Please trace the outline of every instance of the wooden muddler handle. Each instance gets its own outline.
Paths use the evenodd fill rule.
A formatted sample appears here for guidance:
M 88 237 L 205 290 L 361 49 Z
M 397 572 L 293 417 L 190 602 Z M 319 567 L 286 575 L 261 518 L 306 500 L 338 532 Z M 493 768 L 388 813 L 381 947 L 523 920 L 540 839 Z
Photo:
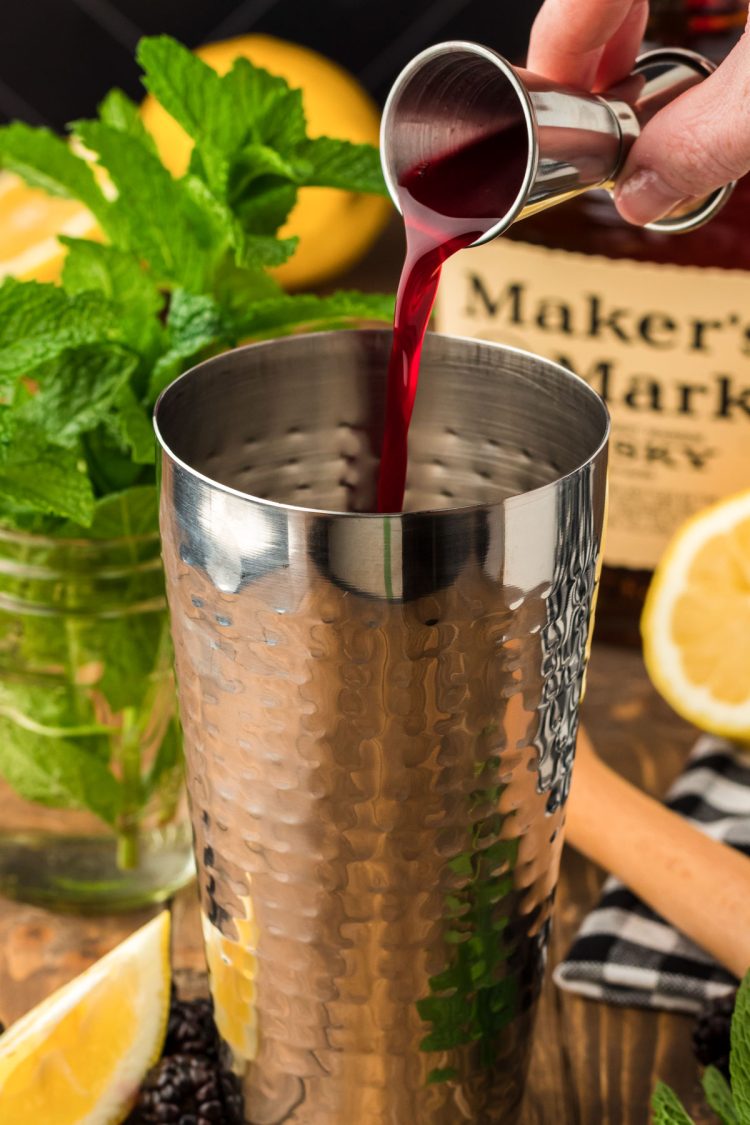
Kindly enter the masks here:
M 613 772 L 597 756 L 584 730 L 579 735 L 572 789 L 567 808 L 566 841 L 608 871 L 614 874 L 645 902 L 738 977 L 742 977 L 750 967 L 750 859 L 731 847 L 714 841 Z

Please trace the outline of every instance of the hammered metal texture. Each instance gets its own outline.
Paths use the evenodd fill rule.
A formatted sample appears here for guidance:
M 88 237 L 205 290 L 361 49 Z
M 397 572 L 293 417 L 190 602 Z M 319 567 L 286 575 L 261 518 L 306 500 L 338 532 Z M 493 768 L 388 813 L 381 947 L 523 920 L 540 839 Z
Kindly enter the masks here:
M 162 526 L 209 964 L 220 1030 L 244 1095 L 244 1119 L 254 1125 L 455 1125 L 459 1122 L 513 1122 L 520 1103 L 555 889 L 603 519 L 606 465 L 607 413 L 592 391 L 562 368 L 509 349 L 440 337 L 428 338 L 411 439 L 408 515 L 385 517 L 352 513 L 372 503 L 390 333 L 362 332 L 296 338 L 239 350 L 199 366 L 166 392 L 156 411 L 162 445 Z

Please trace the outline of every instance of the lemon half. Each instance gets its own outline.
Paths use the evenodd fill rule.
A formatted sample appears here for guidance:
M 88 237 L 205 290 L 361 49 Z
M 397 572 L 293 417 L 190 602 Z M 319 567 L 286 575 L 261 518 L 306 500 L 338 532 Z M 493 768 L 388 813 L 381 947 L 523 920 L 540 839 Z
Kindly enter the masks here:
M 647 669 L 656 687 L 679 714 L 706 731 L 739 740 L 750 740 L 750 491 L 737 494 L 702 511 L 684 525 L 673 540 L 655 574 L 644 609 L 641 627 Z

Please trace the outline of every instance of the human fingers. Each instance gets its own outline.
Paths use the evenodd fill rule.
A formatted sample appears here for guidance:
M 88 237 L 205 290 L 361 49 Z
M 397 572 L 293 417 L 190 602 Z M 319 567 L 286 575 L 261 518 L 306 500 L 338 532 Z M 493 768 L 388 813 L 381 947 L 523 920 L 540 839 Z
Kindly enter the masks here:
M 685 202 L 702 197 L 750 171 L 750 41 L 746 35 L 712 76 L 678 98 L 654 117 L 633 147 L 619 179 L 615 197 L 618 208 L 625 219 L 636 224 L 646 224 L 665 217 Z
M 603 50 L 595 77 L 591 87 L 594 91 L 599 92 L 609 89 L 628 75 L 632 71 L 635 61 L 640 53 L 649 17 L 649 0 L 634 0 L 632 7 L 619 28 L 610 39 Z
M 640 35 L 634 40 L 635 28 L 643 25 L 643 0 L 546 0 L 535 21 L 531 36 L 528 63 L 529 69 L 560 83 L 590 90 L 608 69 L 609 45 L 614 44 L 614 59 L 623 68 L 611 81 L 616 81 L 629 71 L 637 52 Z

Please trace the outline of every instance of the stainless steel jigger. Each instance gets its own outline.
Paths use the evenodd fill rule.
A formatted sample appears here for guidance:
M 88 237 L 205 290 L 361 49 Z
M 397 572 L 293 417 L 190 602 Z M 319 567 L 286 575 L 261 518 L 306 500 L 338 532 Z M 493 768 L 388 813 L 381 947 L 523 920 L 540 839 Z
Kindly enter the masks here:
M 387 100 L 381 126 L 381 157 L 388 188 L 398 208 L 398 182 L 413 169 L 503 129 L 524 126 L 528 145 L 525 178 L 516 199 L 497 224 L 473 244 L 479 245 L 504 232 L 512 223 L 591 189 L 612 189 L 632 145 L 650 119 L 676 97 L 703 81 L 716 68 L 710 61 L 687 49 L 657 49 L 643 55 L 626 81 L 604 94 L 596 95 L 555 85 L 546 78 L 513 66 L 495 51 L 470 42 L 451 41 L 429 48 L 414 58 L 397 78 Z M 707 222 L 725 203 L 735 185 L 730 183 L 675 214 L 650 224 L 650 229 L 674 233 L 690 231 Z
M 217 1022 L 252 1125 L 513 1125 L 521 1099 L 559 862 L 605 506 L 608 418 L 602 400 L 583 381 L 556 364 L 498 345 L 428 335 L 411 433 L 406 513 L 373 515 L 391 332 L 377 330 L 300 336 L 242 348 L 200 364 L 165 391 L 155 411 L 162 457 L 161 521 L 206 943 Z

